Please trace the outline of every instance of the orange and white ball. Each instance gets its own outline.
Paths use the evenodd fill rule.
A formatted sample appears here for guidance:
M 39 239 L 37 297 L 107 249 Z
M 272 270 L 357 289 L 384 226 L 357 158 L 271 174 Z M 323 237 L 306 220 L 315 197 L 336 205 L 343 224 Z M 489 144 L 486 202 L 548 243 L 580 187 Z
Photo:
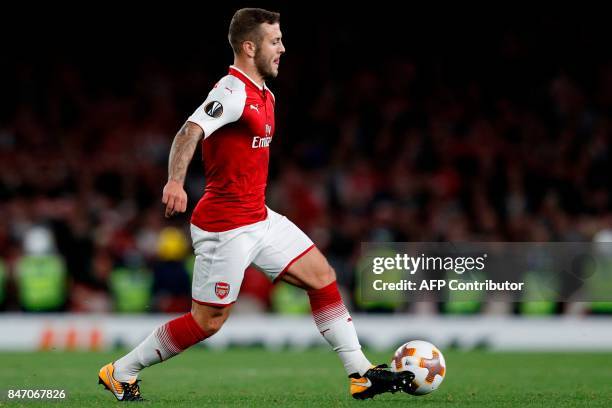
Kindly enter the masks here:
M 415 377 L 411 384 L 411 395 L 423 395 L 428 394 L 437 389 L 444 379 L 446 372 L 446 365 L 444 357 L 438 348 L 429 342 L 418 340 L 413 340 L 399 347 L 395 353 L 390 365 L 392 370 L 396 372 L 405 371 L 410 371 L 414 373 Z

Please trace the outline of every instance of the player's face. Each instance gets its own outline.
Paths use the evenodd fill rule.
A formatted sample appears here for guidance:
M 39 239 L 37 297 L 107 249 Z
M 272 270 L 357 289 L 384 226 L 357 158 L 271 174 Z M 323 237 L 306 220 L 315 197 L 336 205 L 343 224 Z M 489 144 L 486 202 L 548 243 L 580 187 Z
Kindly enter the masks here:
M 286 51 L 282 42 L 282 36 L 279 24 L 271 24 L 263 23 L 261 26 L 262 39 L 257 48 L 254 59 L 255 65 L 258 70 L 260 75 L 264 78 L 275 78 L 278 74 L 279 63 L 281 55 Z

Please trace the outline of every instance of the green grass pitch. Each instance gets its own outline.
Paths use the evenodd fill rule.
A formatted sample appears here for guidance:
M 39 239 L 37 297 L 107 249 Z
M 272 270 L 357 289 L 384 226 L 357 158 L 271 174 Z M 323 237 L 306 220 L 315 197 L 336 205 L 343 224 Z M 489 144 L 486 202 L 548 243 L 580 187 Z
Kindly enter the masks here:
M 201 348 L 191 350 L 167 362 L 149 368 L 142 373 L 141 390 L 146 401 L 138 406 L 171 406 L 310 407 L 374 407 L 387 406 L 438 407 L 442 406 L 497 407 L 572 407 L 577 406 L 612 407 L 612 353 L 497 353 L 481 351 L 465 352 L 445 350 L 448 373 L 439 390 L 427 396 L 417 397 L 399 393 L 379 396 L 374 400 L 356 401 L 349 397 L 347 379 L 335 354 L 325 349 L 274 352 L 260 349 L 232 349 L 225 351 L 214 351 Z M 36 406 L 75 407 L 108 406 L 119 402 L 96 381 L 98 368 L 123 353 L 42 352 L 38 353 L 0 353 L 0 406 Z M 68 395 L 64 401 L 7 401 L 7 389 L 64 389 Z M 392 351 L 384 353 L 366 353 L 374 363 L 389 361 Z

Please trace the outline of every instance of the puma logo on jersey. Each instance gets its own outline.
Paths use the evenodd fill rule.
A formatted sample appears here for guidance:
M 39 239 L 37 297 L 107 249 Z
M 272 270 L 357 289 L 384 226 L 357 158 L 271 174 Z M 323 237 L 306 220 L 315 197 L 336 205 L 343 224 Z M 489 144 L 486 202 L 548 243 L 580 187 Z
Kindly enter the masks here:
M 271 143 L 272 137 L 266 137 L 254 136 L 253 139 L 252 144 L 252 148 L 262 148 L 269 147 L 270 143 Z
M 257 105 L 250 104 L 249 107 L 250 105 L 250 109 L 255 110 L 256 110 L 259 115 L 258 105 L 256 104 Z
M 231 95 L 232 93 L 233 95 L 233 90 L 227 87 L 225 87 L 225 90 L 229 91 Z

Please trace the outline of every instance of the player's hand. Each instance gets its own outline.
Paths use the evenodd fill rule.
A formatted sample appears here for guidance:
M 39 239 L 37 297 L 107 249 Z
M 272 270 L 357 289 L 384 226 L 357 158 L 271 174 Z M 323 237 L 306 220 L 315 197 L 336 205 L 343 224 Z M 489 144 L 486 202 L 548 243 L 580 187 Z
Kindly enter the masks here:
M 182 213 L 186 211 L 187 205 L 187 195 L 183 188 L 182 184 L 174 180 L 169 180 L 164 187 L 162 199 L 162 203 L 166 205 L 165 210 L 165 217 L 168 218 L 177 213 Z

